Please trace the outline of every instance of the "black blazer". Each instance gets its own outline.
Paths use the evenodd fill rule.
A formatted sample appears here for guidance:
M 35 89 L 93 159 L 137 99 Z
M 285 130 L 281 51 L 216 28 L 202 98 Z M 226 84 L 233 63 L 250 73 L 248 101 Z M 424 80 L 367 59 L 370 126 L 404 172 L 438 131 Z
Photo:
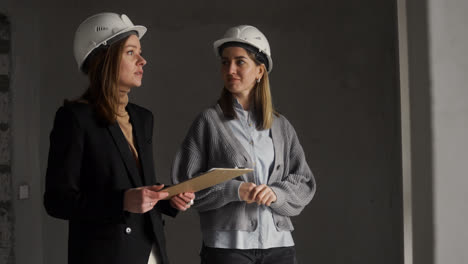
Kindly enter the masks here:
M 156 243 L 159 249 L 162 263 L 168 263 L 165 247 L 165 242 L 161 212 L 175 217 L 177 210 L 172 208 L 167 201 L 159 201 L 154 209 L 144 214 L 133 214 L 123 210 L 123 196 L 126 189 L 156 184 L 152 150 L 153 116 L 151 112 L 134 104 L 128 103 L 127 108 L 133 128 L 135 146 L 138 152 L 141 166 L 139 170 L 128 144 L 117 122 L 108 126 L 98 118 L 90 105 L 83 103 L 67 103 L 57 111 L 52 131 L 50 135 L 50 144 L 44 201 L 45 208 L 49 215 L 69 221 L 68 264 L 120 263 L 147 264 L 152 244 Z

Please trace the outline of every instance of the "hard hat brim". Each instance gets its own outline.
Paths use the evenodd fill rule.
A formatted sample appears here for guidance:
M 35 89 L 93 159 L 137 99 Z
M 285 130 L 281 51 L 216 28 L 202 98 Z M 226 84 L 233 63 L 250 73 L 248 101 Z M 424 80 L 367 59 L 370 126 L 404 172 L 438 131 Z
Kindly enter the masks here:
M 249 42 L 239 38 L 223 38 L 213 42 L 214 51 L 216 56 L 218 57 L 220 56 L 219 51 L 219 47 L 220 47 L 224 44 L 230 42 L 238 42 L 242 43 L 247 44 L 258 49 L 259 49 L 259 51 L 265 54 L 268 60 L 269 65 L 269 69 L 267 69 L 268 73 L 270 73 L 273 67 L 273 62 L 271 58 L 271 55 L 267 54 L 264 52 L 258 47 Z

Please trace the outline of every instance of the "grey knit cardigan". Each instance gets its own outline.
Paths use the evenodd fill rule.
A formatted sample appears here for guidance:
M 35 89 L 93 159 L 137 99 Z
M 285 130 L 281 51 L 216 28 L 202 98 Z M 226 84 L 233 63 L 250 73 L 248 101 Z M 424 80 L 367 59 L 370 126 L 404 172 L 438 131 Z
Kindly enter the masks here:
M 204 110 L 194 121 L 175 158 L 172 170 L 172 180 L 174 184 L 196 176 L 212 168 L 229 168 L 238 167 L 253 168 L 252 160 L 247 152 L 233 134 L 219 105 Z M 305 156 L 294 129 L 284 116 L 280 115 L 274 117 L 271 132 L 275 154 L 274 164 L 267 185 L 273 190 L 277 197 L 277 201 L 270 205 L 277 230 L 284 231 L 284 230 L 293 231 L 293 226 L 289 217 L 298 215 L 314 196 L 316 185 L 314 177 L 306 161 Z M 258 225 L 256 203 L 248 204 L 239 200 L 238 191 L 239 185 L 243 182 L 255 182 L 253 173 L 248 173 L 231 180 L 201 191 L 197 192 L 194 207 L 199 211 L 201 230 L 227 230 L 254 231 Z

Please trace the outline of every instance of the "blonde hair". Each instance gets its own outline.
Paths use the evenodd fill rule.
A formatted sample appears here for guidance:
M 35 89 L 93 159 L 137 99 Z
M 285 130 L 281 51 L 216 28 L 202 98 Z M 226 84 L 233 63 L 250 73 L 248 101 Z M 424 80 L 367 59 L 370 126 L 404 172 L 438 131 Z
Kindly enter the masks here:
M 268 73 L 266 69 L 265 65 L 256 60 L 254 55 L 247 50 L 248 55 L 257 65 L 263 67 L 264 73 L 262 77 L 252 90 L 250 96 L 253 96 L 252 101 L 253 103 L 255 116 L 257 117 L 257 121 L 256 128 L 260 130 L 270 129 L 272 125 L 273 121 L 273 115 L 278 115 L 278 113 L 274 110 L 270 88 Z M 225 116 L 229 119 L 234 119 L 238 117 L 233 107 L 233 95 L 224 87 L 218 102 Z

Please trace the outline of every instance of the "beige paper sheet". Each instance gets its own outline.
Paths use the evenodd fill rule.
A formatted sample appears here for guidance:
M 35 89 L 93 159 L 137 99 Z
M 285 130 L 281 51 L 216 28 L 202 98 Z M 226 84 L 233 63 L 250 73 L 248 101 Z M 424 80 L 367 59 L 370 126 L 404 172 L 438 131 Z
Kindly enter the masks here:
M 170 199 L 171 197 L 180 193 L 187 192 L 196 192 L 215 185 L 231 179 L 249 172 L 253 171 L 253 169 L 221 168 L 213 168 L 205 173 L 180 183 L 163 189 L 162 191 L 169 192 L 169 196 L 165 199 Z

